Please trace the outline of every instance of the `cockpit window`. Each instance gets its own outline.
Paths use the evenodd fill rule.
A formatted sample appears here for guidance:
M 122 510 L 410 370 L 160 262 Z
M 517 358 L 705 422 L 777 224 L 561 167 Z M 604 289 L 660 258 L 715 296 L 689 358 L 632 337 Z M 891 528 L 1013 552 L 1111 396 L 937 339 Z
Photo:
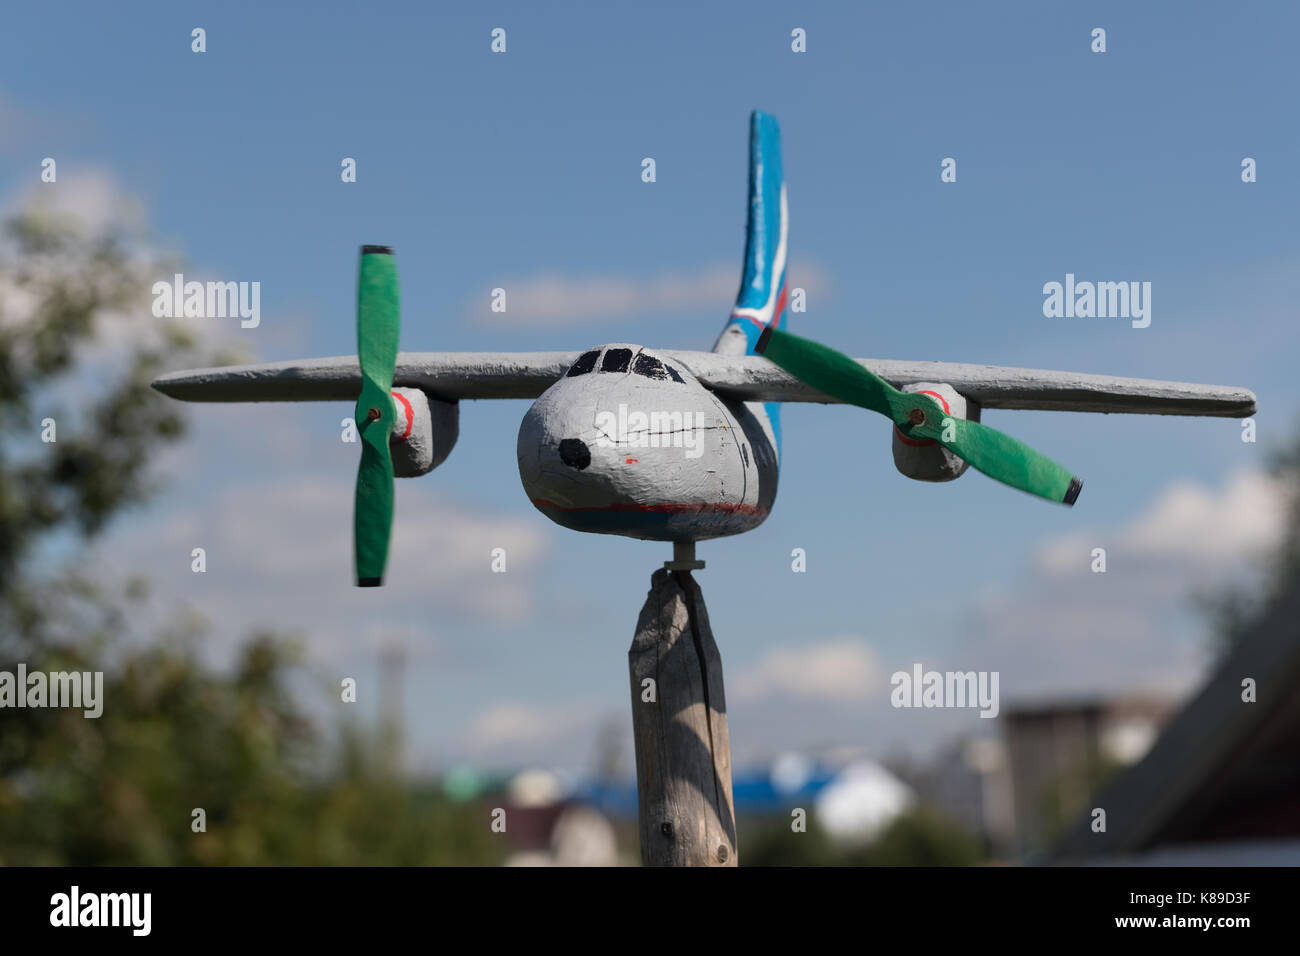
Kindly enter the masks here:
M 624 348 L 608 349 L 604 356 L 601 367 L 601 372 L 626 372 L 631 361 L 632 350 Z
M 596 360 L 599 354 L 599 350 L 592 350 L 582 354 L 571 367 L 567 373 L 567 377 L 572 377 L 585 374 L 592 371 L 595 365 Z
M 633 367 L 634 373 L 649 378 L 661 380 L 668 380 L 668 373 L 664 364 L 658 359 L 644 353 L 639 353 L 636 358 Z
M 665 363 L 663 364 L 672 380 L 678 383 L 684 384 L 684 381 L 674 367 Z

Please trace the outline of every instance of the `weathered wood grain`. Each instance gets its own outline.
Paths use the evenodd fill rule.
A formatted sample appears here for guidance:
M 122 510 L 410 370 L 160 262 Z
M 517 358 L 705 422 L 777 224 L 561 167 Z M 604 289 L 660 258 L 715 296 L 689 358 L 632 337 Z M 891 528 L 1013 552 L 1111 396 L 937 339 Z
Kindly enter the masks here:
M 729 738 L 721 663 L 699 587 L 688 572 L 659 570 L 653 573 L 649 595 L 641 611 L 628 657 L 637 771 L 639 832 L 644 866 L 736 866 L 738 860 L 732 794 Z M 653 680 L 654 699 L 649 701 L 646 680 Z

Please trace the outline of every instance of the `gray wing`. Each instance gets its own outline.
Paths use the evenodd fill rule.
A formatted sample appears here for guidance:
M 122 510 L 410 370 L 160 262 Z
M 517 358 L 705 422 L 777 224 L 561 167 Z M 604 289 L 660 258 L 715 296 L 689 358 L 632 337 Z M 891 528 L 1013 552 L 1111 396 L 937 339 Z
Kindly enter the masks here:
M 1243 388 L 958 363 L 857 359 L 862 365 L 897 386 L 926 381 L 946 383 L 986 408 L 1025 409 L 1231 417 L 1246 417 L 1256 412 L 1255 394 Z M 356 356 L 335 357 L 183 371 L 161 376 L 152 385 L 172 398 L 200 402 L 241 402 L 338 400 L 354 401 L 360 390 L 360 374 Z M 581 354 L 573 352 L 465 353 L 399 353 L 393 384 L 418 388 L 443 399 L 530 399 L 541 395 Z M 698 351 L 657 350 L 682 364 L 703 384 L 726 398 L 747 401 L 806 402 L 832 403 L 836 401 L 796 379 L 761 356 L 730 356 Z
M 1255 393 L 1243 388 L 1120 377 L 1092 374 L 959 363 L 856 359 L 859 363 L 897 387 L 918 382 L 942 382 L 986 408 L 1235 417 L 1247 417 L 1256 411 Z M 698 352 L 677 353 L 702 382 L 725 397 L 752 401 L 809 402 L 831 403 L 837 401 L 801 382 L 761 356 L 726 356 Z
M 152 382 L 154 388 L 171 397 L 192 402 L 236 402 L 356 400 L 362 386 L 357 356 L 344 356 L 181 371 L 165 375 Z M 536 398 L 565 373 L 581 353 L 567 352 L 485 353 L 398 353 L 393 385 L 421 388 L 433 396 L 450 400 L 473 399 Z

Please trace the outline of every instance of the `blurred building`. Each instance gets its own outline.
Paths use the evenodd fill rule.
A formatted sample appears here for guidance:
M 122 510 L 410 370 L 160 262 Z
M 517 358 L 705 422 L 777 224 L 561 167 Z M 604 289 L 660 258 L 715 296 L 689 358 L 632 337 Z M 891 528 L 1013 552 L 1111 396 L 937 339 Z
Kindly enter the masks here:
M 877 835 L 915 802 L 914 789 L 887 768 L 855 752 L 784 753 L 769 763 L 748 766 L 734 772 L 732 783 L 734 809 L 737 817 L 787 815 L 796 807 L 804 808 L 826 832 L 839 839 L 866 840 Z M 576 788 L 572 797 L 615 820 L 637 820 L 637 794 L 635 781 L 612 782 L 596 780 Z
M 1005 741 L 994 736 L 959 740 L 943 749 L 931 763 L 916 775 L 916 784 L 921 799 L 973 835 L 982 838 L 986 851 L 994 858 L 1005 859 L 1014 855 L 1015 823 Z
M 874 839 L 884 832 L 895 819 L 911 808 L 916 801 L 914 791 L 883 766 L 872 761 L 860 761 L 845 768 L 815 797 L 814 814 L 822 828 L 835 839 L 863 841 Z
M 1173 709 L 1169 701 L 1143 697 L 1127 697 L 1108 700 L 1059 701 L 1007 708 L 1003 717 L 1005 768 L 1008 776 L 1013 856 L 1030 863 L 1042 858 L 1073 819 L 1095 800 L 1097 793 L 1117 770 L 1139 761 L 1151 746 Z
M 946 746 L 925 766 L 909 774 L 921 800 L 982 840 L 986 851 L 994 860 L 1031 862 L 1042 857 L 1073 818 L 1089 802 L 1111 774 L 1143 757 L 1173 709 L 1167 701 L 1140 696 L 1112 699 L 1046 701 L 1006 708 L 1000 720 L 1002 736 L 961 738 Z
M 501 796 L 507 824 L 505 834 L 511 849 L 505 865 L 518 866 L 608 866 L 619 864 L 618 842 L 614 827 L 598 810 L 571 799 L 556 776 L 545 770 L 532 769 L 520 772 L 510 780 Z
M 1197 695 L 1171 720 L 1143 760 L 1119 775 L 1077 818 L 1055 849 L 1054 862 L 1156 865 L 1300 865 L 1300 692 L 1300 589 L 1298 585 L 1226 656 Z M 1097 829 L 1093 807 L 1105 810 L 1105 830 Z

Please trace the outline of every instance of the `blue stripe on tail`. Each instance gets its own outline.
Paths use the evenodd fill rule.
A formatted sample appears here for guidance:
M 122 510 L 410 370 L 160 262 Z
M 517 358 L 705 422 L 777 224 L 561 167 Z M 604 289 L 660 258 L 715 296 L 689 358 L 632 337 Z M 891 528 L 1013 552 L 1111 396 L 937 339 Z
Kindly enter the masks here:
M 782 327 L 787 303 L 786 272 L 788 227 L 787 205 L 781 154 L 779 127 L 775 117 L 755 110 L 751 117 L 749 199 L 747 233 L 743 275 L 735 306 L 714 347 L 714 352 L 726 354 L 753 354 L 759 336 L 767 326 Z M 771 424 L 778 455 L 780 450 L 780 403 L 764 403 L 763 407 Z

